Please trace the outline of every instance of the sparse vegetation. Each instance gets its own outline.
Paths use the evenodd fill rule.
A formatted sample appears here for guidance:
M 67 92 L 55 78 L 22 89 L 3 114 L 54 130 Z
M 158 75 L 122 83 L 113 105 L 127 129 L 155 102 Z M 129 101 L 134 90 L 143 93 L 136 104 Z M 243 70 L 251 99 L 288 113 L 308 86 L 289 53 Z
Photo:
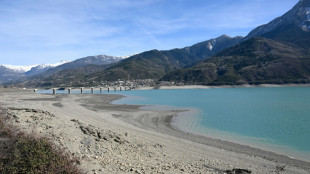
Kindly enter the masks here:
M 76 174 L 83 173 L 76 167 L 77 160 L 72 158 L 62 150 L 58 148 L 46 138 L 38 138 L 33 135 L 27 135 L 19 131 L 11 125 L 8 124 L 4 117 L 4 113 L 3 110 L 0 114 L 0 173 L 10 173 L 14 174 L 25 173 L 51 173 Z
M 282 166 L 276 166 L 276 171 L 274 171 L 278 174 L 280 174 L 280 173 L 285 171 L 285 167 L 287 166 L 284 165 Z
M 160 81 L 166 81 L 181 82 L 185 84 L 221 85 L 261 84 L 278 84 L 295 83 L 297 84 L 310 82 L 310 58 L 307 50 L 299 47 L 291 46 L 270 39 L 262 38 L 253 38 L 240 44 L 222 51 L 215 56 L 204 61 L 190 68 L 178 70 L 164 76 Z

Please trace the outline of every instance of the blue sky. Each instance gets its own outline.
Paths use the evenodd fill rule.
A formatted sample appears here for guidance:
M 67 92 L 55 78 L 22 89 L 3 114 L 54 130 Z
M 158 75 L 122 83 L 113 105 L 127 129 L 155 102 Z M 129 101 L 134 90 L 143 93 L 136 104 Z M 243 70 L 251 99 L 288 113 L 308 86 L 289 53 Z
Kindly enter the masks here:
M 177 0 L 0 0 L 0 64 L 25 65 L 48 63 L 55 63 L 61 60 L 72 60 L 86 56 L 102 54 L 118 56 L 123 56 L 154 49 L 165 50 L 175 48 L 181 48 L 225 34 L 232 36 L 244 36 L 257 26 L 264 24 L 285 13 L 296 4 L 298 0 Z

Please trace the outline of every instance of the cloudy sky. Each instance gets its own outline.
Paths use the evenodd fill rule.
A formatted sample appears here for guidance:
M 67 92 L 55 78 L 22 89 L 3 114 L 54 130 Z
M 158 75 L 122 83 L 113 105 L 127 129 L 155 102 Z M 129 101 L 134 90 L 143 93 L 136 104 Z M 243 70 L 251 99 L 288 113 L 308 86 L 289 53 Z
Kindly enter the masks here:
M 0 64 L 27 65 L 46 63 L 55 63 L 61 60 L 72 60 L 86 56 L 102 54 L 118 56 L 123 56 L 154 49 L 165 50 L 175 48 L 181 48 L 225 34 L 232 36 L 243 36 L 256 27 L 266 23 L 288 11 L 299 1 L 297 0 L 175 0 L 0 0 Z

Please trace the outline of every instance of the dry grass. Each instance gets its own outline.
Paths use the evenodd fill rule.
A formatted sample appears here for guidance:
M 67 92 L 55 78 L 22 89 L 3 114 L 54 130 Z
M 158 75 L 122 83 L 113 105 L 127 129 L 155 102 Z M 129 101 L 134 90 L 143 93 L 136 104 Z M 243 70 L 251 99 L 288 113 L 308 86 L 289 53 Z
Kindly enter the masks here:
M 56 147 L 52 142 L 45 138 L 38 138 L 34 135 L 27 135 L 19 131 L 11 125 L 8 124 L 4 117 L 5 113 L 2 109 L 0 112 L 0 141 L 2 141 L 0 147 L 0 151 L 3 153 L 0 153 L 0 173 L 10 173 L 14 174 L 25 173 L 50 173 L 77 174 L 82 173 L 76 165 L 78 161 L 76 159 L 72 158 L 62 150 Z

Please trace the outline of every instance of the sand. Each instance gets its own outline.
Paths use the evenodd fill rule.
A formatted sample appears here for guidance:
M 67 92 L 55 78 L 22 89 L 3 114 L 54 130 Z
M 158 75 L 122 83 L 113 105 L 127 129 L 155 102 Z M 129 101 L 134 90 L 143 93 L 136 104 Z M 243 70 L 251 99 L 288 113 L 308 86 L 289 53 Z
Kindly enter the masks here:
M 86 173 L 226 173 L 239 170 L 244 172 L 249 171 L 253 173 L 310 173 L 310 163 L 254 148 L 225 141 L 185 133 L 174 129 L 171 125 L 172 118 L 181 111 L 159 111 L 139 110 L 140 106 L 122 105 L 112 105 L 111 102 L 122 97 L 118 95 L 66 94 L 51 95 L 47 94 L 37 94 L 29 91 L 14 89 L 0 89 L 0 104 L 6 108 L 12 124 L 18 126 L 22 131 L 35 133 L 39 136 L 48 137 L 60 147 L 64 148 L 69 153 L 79 159 L 79 166 Z

